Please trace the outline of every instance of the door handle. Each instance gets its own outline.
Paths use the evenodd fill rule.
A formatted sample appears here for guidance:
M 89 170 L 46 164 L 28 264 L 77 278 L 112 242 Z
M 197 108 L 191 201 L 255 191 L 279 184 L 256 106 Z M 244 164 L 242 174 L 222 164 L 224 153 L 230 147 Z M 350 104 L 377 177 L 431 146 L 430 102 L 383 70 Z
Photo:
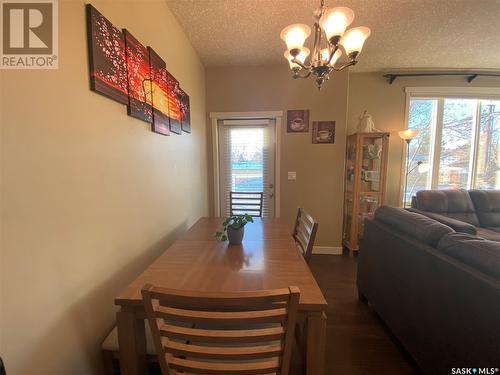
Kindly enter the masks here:
M 270 193 L 269 196 L 269 198 L 273 198 L 274 197 L 274 193 Z

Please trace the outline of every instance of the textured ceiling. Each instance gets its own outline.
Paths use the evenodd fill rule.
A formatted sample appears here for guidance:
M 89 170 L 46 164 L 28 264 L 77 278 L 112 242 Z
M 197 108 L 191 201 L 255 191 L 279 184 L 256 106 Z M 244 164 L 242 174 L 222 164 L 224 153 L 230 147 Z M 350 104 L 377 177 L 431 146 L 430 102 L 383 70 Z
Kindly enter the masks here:
M 500 0 L 324 0 L 327 6 L 345 5 L 353 9 L 356 16 L 352 26 L 369 26 L 373 33 L 366 43 L 355 71 L 369 71 L 393 69 L 416 69 L 420 68 L 437 69 L 500 69 L 500 33 L 499 28 Z M 305 23 L 312 26 L 313 22 L 312 11 L 319 5 L 319 0 L 165 0 L 186 32 L 205 66 L 257 65 L 286 63 L 283 57 L 285 46 L 279 37 L 281 29 L 291 23 Z M 312 44 L 311 36 L 305 46 Z

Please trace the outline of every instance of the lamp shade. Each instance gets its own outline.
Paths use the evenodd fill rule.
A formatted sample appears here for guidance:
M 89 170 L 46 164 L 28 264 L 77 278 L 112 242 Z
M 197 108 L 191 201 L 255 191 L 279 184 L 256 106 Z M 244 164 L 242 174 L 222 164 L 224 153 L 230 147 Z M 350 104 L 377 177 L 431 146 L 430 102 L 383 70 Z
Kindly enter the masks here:
M 324 12 L 319 21 L 320 26 L 324 31 L 326 35 L 328 40 L 335 36 L 339 37 L 343 35 L 347 27 L 353 22 L 354 18 L 354 12 L 350 8 L 344 7 L 336 7 L 334 8 L 329 8 Z
M 325 48 L 321 50 L 321 59 L 323 63 L 329 62 L 328 61 L 330 55 L 330 52 L 328 48 Z M 334 65 L 339 58 L 342 54 L 342 52 L 340 49 L 336 51 L 332 57 L 329 64 L 330 66 L 334 66 Z
M 299 49 L 303 47 L 305 41 L 309 36 L 311 32 L 310 27 L 304 24 L 292 24 L 283 29 L 280 34 L 281 39 L 285 42 L 289 51 L 295 49 Z
M 400 138 L 406 141 L 409 141 L 413 139 L 419 134 L 419 130 L 413 129 L 408 129 L 400 131 L 399 130 L 398 134 Z
M 302 63 L 304 63 L 305 60 L 310 53 L 309 49 L 305 47 L 302 47 L 299 54 L 295 57 L 296 59 Z M 288 50 L 284 52 L 284 57 L 288 60 L 290 67 L 290 69 L 299 68 L 300 68 L 300 66 L 292 61 L 293 57 Z
M 344 47 L 346 54 L 349 55 L 354 52 L 358 54 L 360 53 L 363 47 L 365 40 L 370 36 L 371 32 L 369 28 L 364 26 L 360 27 L 353 28 L 347 31 L 340 40 L 340 44 Z

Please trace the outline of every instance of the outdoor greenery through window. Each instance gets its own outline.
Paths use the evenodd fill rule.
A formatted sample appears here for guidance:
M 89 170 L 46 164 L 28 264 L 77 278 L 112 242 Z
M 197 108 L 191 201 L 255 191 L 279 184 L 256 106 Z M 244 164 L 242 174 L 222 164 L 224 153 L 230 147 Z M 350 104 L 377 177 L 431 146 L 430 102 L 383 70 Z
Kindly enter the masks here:
M 411 141 L 407 156 L 409 160 L 408 190 L 404 198 L 407 203 L 411 203 L 411 198 L 417 191 L 425 189 L 440 189 L 455 188 L 500 189 L 500 99 L 495 99 L 447 97 L 410 97 L 408 105 L 408 128 L 420 130 L 418 136 Z

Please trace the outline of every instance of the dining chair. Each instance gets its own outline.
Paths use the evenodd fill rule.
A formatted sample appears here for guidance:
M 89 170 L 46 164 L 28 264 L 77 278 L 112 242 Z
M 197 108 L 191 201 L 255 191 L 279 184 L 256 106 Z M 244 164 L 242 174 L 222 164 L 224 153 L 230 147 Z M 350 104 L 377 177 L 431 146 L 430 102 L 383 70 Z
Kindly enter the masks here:
M 176 375 L 180 372 L 214 374 L 274 374 L 288 375 L 289 371 L 300 290 L 296 287 L 263 291 L 250 291 L 226 293 L 192 292 L 173 290 L 146 285 L 142 290 L 145 311 L 148 319 L 154 343 L 163 375 Z
M 262 217 L 263 205 L 263 192 L 237 192 L 231 191 L 230 194 L 230 216 L 247 213 L 253 217 Z
M 293 235 L 293 237 L 300 251 L 307 263 L 309 263 L 312 252 L 314 245 L 315 239 L 319 224 L 313 219 L 311 215 L 301 208 L 299 208 L 297 214 Z

